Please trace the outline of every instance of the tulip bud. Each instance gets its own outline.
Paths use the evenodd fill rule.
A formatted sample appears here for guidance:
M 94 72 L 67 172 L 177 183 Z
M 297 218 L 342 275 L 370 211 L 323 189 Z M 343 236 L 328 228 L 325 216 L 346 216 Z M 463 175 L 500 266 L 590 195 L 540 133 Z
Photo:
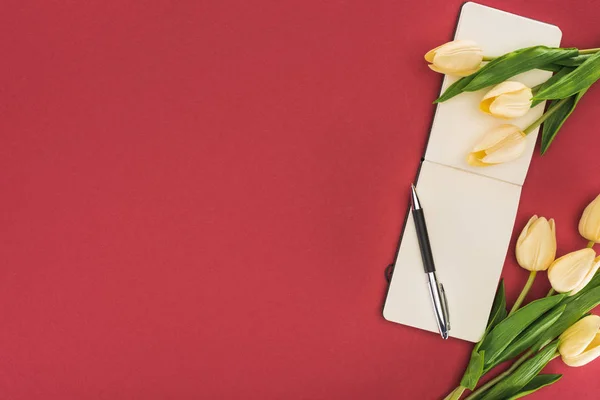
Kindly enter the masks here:
M 467 40 L 458 40 L 449 42 L 426 53 L 425 60 L 430 63 L 429 67 L 434 71 L 445 74 L 460 76 L 466 76 L 478 70 L 483 59 L 483 53 L 481 48 L 479 48 L 475 42 Z
M 521 233 L 517 241 L 516 248 L 516 257 L 519 264 L 522 268 L 531 271 L 542 271 L 547 269 L 554 260 L 556 253 L 556 245 L 555 224 L 553 219 L 547 220 L 543 217 L 538 218 L 535 214 L 528 222 Z
M 481 111 L 499 118 L 510 119 L 520 117 L 526 114 L 530 109 L 532 102 L 532 92 L 530 88 L 520 82 L 506 81 L 492 88 L 483 98 L 479 106 Z
M 581 217 L 579 224 L 579 232 L 583 237 L 592 242 L 600 243 L 600 194 L 586 207 Z
M 555 260 L 550 266 L 548 270 L 548 277 L 553 289 L 560 293 L 570 292 L 570 295 L 574 295 L 586 286 L 593 277 L 600 266 L 600 257 L 594 259 L 595 253 L 593 249 L 589 248 L 585 248 L 565 255 Z
M 482 138 L 475 146 L 467 158 L 467 163 L 473 166 L 487 166 L 511 161 L 518 158 L 524 151 L 526 146 L 525 135 L 518 127 L 508 124 L 504 124 L 492 129 L 486 134 Z
M 558 350 L 563 361 L 569 366 L 575 367 L 582 366 L 592 361 L 600 355 L 600 316 L 594 315 L 590 315 L 583 318 L 574 324 L 562 333 L 559 339 Z

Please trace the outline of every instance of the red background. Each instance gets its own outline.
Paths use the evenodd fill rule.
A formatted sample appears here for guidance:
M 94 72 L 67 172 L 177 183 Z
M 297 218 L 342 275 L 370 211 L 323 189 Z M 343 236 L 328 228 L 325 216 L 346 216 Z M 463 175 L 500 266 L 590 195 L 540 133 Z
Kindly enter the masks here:
M 381 312 L 386 287 L 382 269 L 393 260 L 408 200 L 407 191 L 423 152 L 441 77 L 429 71 L 422 57 L 427 50 L 451 38 L 461 2 L 444 0 L 398 1 L 57 1 L 3 0 L 0 15 L 0 394 L 2 399 L 434 399 L 443 397 L 458 381 L 472 345 L 458 340 L 442 341 L 435 335 L 384 321 Z M 575 230 L 582 208 L 600 192 L 598 115 L 599 86 L 587 93 L 545 158 L 535 155 L 522 195 L 516 228 L 518 232 L 533 212 L 556 219 L 560 254 L 586 245 Z M 561 26 L 564 46 L 600 47 L 600 19 L 595 1 L 489 1 L 482 3 Z M 567 368 L 557 359 L 547 369 L 566 373 L 562 381 L 532 398 L 597 398 L 600 360 L 583 368 Z M 528 275 L 518 268 L 510 253 L 504 271 L 511 303 Z M 542 275 L 533 291 L 540 296 L 549 287 Z

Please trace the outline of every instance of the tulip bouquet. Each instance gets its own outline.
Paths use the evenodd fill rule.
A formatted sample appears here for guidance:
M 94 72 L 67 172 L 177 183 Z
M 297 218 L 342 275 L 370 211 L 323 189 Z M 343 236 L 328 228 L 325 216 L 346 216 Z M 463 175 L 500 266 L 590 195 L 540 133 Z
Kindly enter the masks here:
M 482 112 L 501 119 L 512 119 L 525 115 L 529 109 L 546 100 L 551 102 L 546 112 L 528 127 L 521 128 L 512 124 L 502 124 L 485 134 L 468 155 L 467 162 L 474 166 L 488 166 L 514 160 L 520 156 L 525 149 L 526 136 L 542 124 L 541 145 L 541 154 L 546 152 L 565 121 L 569 117 L 584 94 L 600 77 L 600 48 L 580 50 L 576 48 L 550 48 L 543 45 L 520 49 L 498 57 L 485 57 L 481 48 L 474 42 L 466 40 L 457 40 L 438 47 L 428 52 L 424 57 L 432 70 L 441 73 L 462 77 L 450 86 L 445 91 L 435 102 L 440 104 L 464 92 L 472 92 L 488 88 L 492 88 L 482 97 L 479 107 Z M 507 80 L 517 75 L 533 69 L 540 69 L 556 72 L 552 77 L 540 85 L 530 88 L 519 82 Z
M 565 364 L 572 367 L 582 366 L 600 356 L 600 316 L 590 315 L 590 311 L 600 303 L 600 257 L 596 256 L 593 246 L 600 241 L 600 195 L 584 209 L 579 225 L 579 233 L 589 241 L 588 246 L 555 259 L 557 246 L 554 220 L 533 216 L 525 226 L 516 243 L 516 257 L 519 265 L 530 272 L 529 278 L 513 307 L 507 313 L 504 286 L 501 280 L 496 294 L 483 338 L 473 348 L 469 362 L 458 387 L 447 396 L 445 400 L 459 400 L 466 390 L 473 391 L 465 398 L 469 400 L 484 400 L 515 399 L 523 397 L 558 381 L 562 375 L 541 373 L 545 366 L 554 358 L 561 357 Z M 539 271 L 546 271 L 552 288 L 546 297 L 531 302 L 521 307 Z M 480 379 L 498 365 L 508 361 L 512 363 L 505 371 L 478 387 Z

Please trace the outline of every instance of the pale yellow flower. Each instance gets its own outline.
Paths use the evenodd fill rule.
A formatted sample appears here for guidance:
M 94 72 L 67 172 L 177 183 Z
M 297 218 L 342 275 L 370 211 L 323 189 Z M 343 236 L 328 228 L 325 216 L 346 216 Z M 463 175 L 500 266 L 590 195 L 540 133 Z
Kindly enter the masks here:
M 425 60 L 430 63 L 429 66 L 434 71 L 445 74 L 459 76 L 466 76 L 478 70 L 483 59 L 483 53 L 481 48 L 479 48 L 475 42 L 467 40 L 456 40 L 444 44 L 436 48 L 431 50 L 425 54 Z
M 479 106 L 481 111 L 499 118 L 510 119 L 520 117 L 524 115 L 530 110 L 532 102 L 532 92 L 530 88 L 520 82 L 510 81 L 506 81 L 497 85 L 485 94 Z
M 468 165 L 477 166 L 486 166 L 503 163 L 517 159 L 524 152 L 526 145 L 526 136 L 516 125 L 505 124 L 497 127 L 487 132 L 475 146 L 467 158 Z
M 595 259 L 596 254 L 592 248 L 585 248 L 580 250 L 569 253 L 555 260 L 550 266 L 548 270 L 548 277 L 551 284 L 555 291 L 562 293 L 570 292 L 570 295 L 576 294 L 588 284 L 600 266 L 600 257 Z
M 583 318 L 570 327 L 560 336 L 558 350 L 563 361 L 568 365 L 574 367 L 582 366 L 592 361 L 600 355 L 600 316 L 594 315 L 590 315 Z
M 548 220 L 542 216 L 538 218 L 535 214 L 528 222 L 519 237 L 516 244 L 516 257 L 520 266 L 530 271 L 542 271 L 547 269 L 555 259 L 556 251 L 556 243 L 555 224 L 553 219 Z
M 582 236 L 588 240 L 596 243 L 600 243 L 600 194 L 586 207 L 581 217 L 579 224 L 579 232 Z

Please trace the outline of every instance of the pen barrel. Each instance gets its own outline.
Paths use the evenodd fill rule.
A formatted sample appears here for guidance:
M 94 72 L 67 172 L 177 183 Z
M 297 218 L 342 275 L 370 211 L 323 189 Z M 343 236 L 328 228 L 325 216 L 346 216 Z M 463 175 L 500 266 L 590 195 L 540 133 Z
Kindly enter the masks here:
M 421 254 L 424 268 L 426 273 L 435 272 L 435 266 L 431 249 L 427 228 L 425 222 L 424 214 L 422 209 L 413 210 L 413 208 L 412 212 L 416 230 Z

